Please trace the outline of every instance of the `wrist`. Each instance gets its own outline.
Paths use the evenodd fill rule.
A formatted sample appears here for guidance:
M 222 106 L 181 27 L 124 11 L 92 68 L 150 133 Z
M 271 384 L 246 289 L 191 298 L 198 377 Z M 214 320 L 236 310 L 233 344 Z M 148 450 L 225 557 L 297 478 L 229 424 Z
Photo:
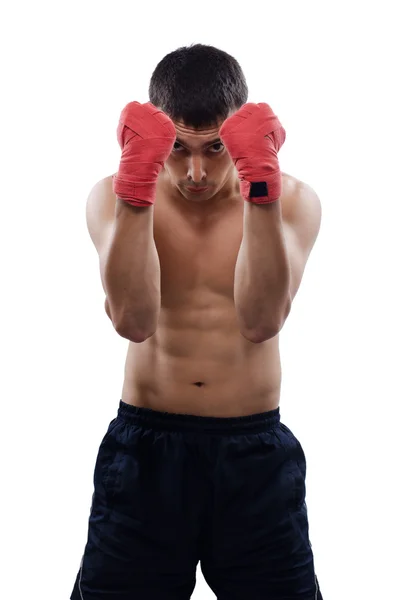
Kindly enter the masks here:
M 128 178 L 124 178 L 117 175 L 113 179 L 113 190 L 117 198 L 131 205 L 139 207 L 145 207 L 152 206 L 155 201 L 156 188 L 157 182 L 144 182 L 134 181 Z
M 245 179 L 240 179 L 240 191 L 241 195 L 246 202 L 257 204 L 269 204 L 275 202 L 280 198 L 282 191 L 282 182 L 281 173 L 278 169 L 278 171 L 264 177 L 259 181 L 248 181 Z

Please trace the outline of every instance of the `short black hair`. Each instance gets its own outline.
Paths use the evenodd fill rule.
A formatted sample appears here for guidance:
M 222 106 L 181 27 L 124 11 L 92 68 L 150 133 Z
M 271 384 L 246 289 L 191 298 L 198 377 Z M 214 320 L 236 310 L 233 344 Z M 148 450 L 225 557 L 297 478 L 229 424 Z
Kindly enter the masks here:
M 230 111 L 238 110 L 241 106 L 247 102 L 248 90 L 245 77 L 237 60 L 226 52 L 212 46 L 199 44 L 195 44 L 187 47 L 181 47 L 165 56 L 156 67 L 150 80 L 149 93 L 150 102 L 162 110 L 172 119 L 181 120 L 188 126 L 196 128 L 214 125 L 220 119 L 226 119 Z

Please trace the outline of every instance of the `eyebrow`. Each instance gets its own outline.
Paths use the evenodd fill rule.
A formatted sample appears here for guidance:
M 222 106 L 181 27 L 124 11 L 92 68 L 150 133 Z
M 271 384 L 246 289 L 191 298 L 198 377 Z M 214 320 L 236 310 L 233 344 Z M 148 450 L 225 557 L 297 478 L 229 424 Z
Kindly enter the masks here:
M 204 144 L 204 147 L 208 147 L 213 145 L 217 143 L 222 143 L 221 139 L 220 138 L 216 138 Z M 188 146 L 189 144 L 178 138 L 176 138 L 176 143 L 178 143 L 182 145 L 183 146 Z

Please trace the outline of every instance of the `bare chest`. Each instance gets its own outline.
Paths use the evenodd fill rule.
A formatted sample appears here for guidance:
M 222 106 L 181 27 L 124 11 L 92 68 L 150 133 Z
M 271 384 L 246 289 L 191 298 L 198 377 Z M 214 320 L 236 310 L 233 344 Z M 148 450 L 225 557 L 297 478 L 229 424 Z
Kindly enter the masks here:
M 233 301 L 234 272 L 243 234 L 243 205 L 234 206 L 223 214 L 210 217 L 206 220 L 200 221 L 189 218 L 159 202 L 154 211 L 154 238 L 160 261 L 161 275 L 161 292 L 163 308 L 187 303 L 195 304 L 209 295 L 222 296 Z

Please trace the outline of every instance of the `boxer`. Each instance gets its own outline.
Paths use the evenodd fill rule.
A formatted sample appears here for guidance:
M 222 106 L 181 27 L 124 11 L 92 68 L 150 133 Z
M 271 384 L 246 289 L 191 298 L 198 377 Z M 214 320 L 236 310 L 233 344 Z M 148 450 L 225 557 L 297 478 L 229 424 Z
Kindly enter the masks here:
M 214 47 L 197 44 L 171 52 L 157 65 L 150 82 L 148 102 L 131 101 L 122 110 L 116 134 L 122 151 L 118 172 L 95 184 L 87 201 L 87 226 L 98 253 L 107 314 L 116 332 L 129 341 L 123 386 L 116 413 L 100 445 L 94 472 L 94 490 L 86 545 L 71 600 L 188 600 L 194 591 L 198 561 L 206 581 L 219 600 L 322 600 L 310 541 L 306 497 L 306 458 L 299 440 L 280 419 L 281 370 L 278 338 L 290 311 L 320 229 L 321 209 L 319 197 L 309 185 L 280 170 L 278 154 L 287 136 L 277 116 L 266 102 L 248 102 L 248 90 L 241 67 L 232 56 Z

